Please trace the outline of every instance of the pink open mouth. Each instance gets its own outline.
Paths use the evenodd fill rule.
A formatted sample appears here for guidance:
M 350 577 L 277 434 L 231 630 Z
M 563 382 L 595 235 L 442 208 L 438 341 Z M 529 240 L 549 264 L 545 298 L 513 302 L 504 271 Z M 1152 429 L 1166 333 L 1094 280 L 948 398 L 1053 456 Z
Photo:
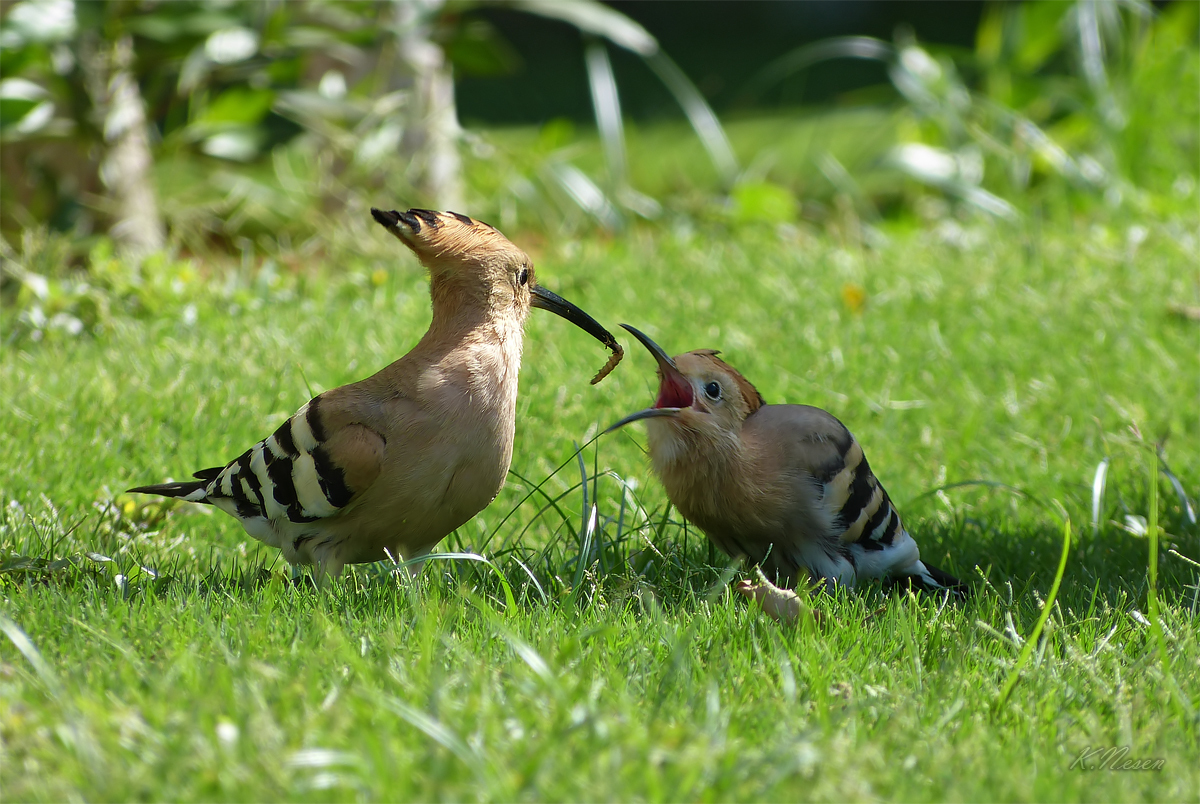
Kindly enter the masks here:
M 656 408 L 685 408 L 691 406 L 694 398 L 692 387 L 686 379 L 672 372 L 667 372 L 661 379 L 659 394 L 654 406 Z

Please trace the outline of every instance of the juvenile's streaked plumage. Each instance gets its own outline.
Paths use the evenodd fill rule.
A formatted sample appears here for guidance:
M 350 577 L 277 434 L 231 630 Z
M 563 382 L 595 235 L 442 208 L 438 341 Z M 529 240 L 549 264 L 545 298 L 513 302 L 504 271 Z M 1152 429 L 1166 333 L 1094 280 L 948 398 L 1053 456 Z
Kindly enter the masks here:
M 524 324 L 531 306 L 550 310 L 576 324 L 613 350 L 613 357 L 592 382 L 601 380 L 620 360 L 621 350 L 612 335 L 580 309 L 536 284 L 530 258 L 492 227 L 460 214 L 415 209 L 406 212 L 371 210 L 376 220 L 410 248 L 429 270 L 433 315 L 429 330 L 411 352 L 367 379 L 327 391 L 305 404 L 273 433 L 225 466 L 197 471 L 195 480 L 130 489 L 214 505 L 239 519 L 250 535 L 281 550 L 289 563 L 318 565 L 319 574 L 339 574 L 344 564 L 425 555 L 445 536 L 487 506 L 501 489 L 511 461 Z
M 633 327 L 623 325 L 656 357 L 661 387 L 654 407 L 632 414 L 609 428 L 609 432 L 633 421 L 647 419 L 650 458 L 673 504 L 726 554 L 760 563 L 768 576 L 790 585 L 807 573 L 826 582 L 852 586 L 860 579 L 880 577 L 906 581 L 925 590 L 966 593 L 963 583 L 921 561 L 916 543 L 905 529 L 890 498 L 871 470 L 860 445 L 841 422 L 824 410 L 804 405 L 767 405 L 754 386 L 710 350 L 698 350 L 670 358 L 656 343 Z

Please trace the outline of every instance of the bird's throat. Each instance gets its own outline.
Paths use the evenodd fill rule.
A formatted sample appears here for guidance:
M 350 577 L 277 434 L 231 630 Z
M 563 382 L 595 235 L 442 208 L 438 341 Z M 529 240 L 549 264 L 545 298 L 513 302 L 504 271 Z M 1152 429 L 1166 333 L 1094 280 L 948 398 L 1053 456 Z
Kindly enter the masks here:
M 659 393 L 654 406 L 656 408 L 687 408 L 693 404 L 694 396 L 690 383 L 682 376 L 667 369 L 661 376 Z

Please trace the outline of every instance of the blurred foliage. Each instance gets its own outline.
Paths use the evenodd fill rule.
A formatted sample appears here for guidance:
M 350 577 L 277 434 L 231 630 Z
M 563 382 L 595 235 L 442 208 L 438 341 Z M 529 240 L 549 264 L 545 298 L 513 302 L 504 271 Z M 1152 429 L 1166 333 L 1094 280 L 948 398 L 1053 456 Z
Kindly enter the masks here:
M 913 121 L 900 135 L 911 142 L 898 147 L 893 159 L 911 176 L 991 213 L 1006 216 L 1046 203 L 1083 203 L 1098 197 L 1115 209 L 1129 202 L 1140 209 L 1171 193 L 1189 196 L 1200 164 L 1200 102 L 1195 92 L 1162 92 L 1164 86 L 1195 86 L 1200 78 L 1200 58 L 1197 47 L 1198 5 L 1178 2 L 1158 12 L 1146 2 L 992 4 L 981 22 L 974 55 L 960 60 L 933 57 L 903 33 L 898 39 L 891 79 L 913 110 Z
M 825 60 L 856 59 L 886 63 L 892 84 L 908 110 L 896 127 L 897 144 L 879 167 L 894 167 L 927 190 L 990 215 L 1013 218 L 1047 204 L 1068 207 L 1101 198 L 1109 207 L 1170 205 L 1191 197 L 1198 169 L 1200 104 L 1195 93 L 1161 92 L 1164 86 L 1195 86 L 1200 76 L 1197 3 L 1175 3 L 1160 11 L 1143 1 L 1101 3 L 1080 1 L 990 4 L 979 25 L 974 52 L 929 48 L 916 41 L 910 30 L 898 30 L 894 44 L 869 37 L 846 37 L 805 45 L 767 65 L 750 84 L 754 93 Z M 893 186 L 904 209 L 919 210 L 925 192 Z M 827 165 L 818 167 L 843 187 L 862 175 L 832 177 Z
M 622 227 L 631 219 L 663 216 L 680 227 L 713 217 L 730 225 L 810 223 L 845 227 L 869 238 L 883 219 L 942 217 L 954 209 L 1006 217 L 1083 208 L 1178 210 L 1195 201 L 1200 105 L 1195 94 L 1162 88 L 1195 85 L 1198 78 L 1197 4 L 1176 2 L 1159 11 L 1144 3 L 997 3 L 982 17 L 974 52 L 930 49 L 901 29 L 892 42 L 854 36 L 808 45 L 763 71 L 760 86 L 827 59 L 870 59 L 885 63 L 901 104 L 863 117 L 861 108 L 821 114 L 806 110 L 754 121 L 727 121 L 739 133 L 737 158 L 721 155 L 724 132 L 687 81 L 636 23 L 596 3 L 564 4 L 511 0 L 508 7 L 556 19 L 582 31 L 599 135 L 553 118 L 537 132 L 464 132 L 461 141 L 471 212 L 510 228 Z M 370 203 L 421 203 L 399 146 L 412 93 L 395 79 L 399 35 L 393 2 L 276 1 L 21 0 L 8 6 L 0 28 L 0 141 L 3 145 L 0 229 L 9 262 L 25 232 L 42 227 L 70 234 L 58 265 L 83 265 L 94 252 L 104 205 L 95 173 L 102 138 L 85 90 L 84 56 L 98 39 L 133 36 L 138 82 L 152 126 L 156 183 L 176 254 L 322 253 L 314 239 L 354 240 L 359 230 L 336 232 L 327 222 L 362 217 Z M 698 138 L 667 124 L 644 132 L 624 118 L 602 41 L 641 54 L 677 96 Z M 463 0 L 422 5 L 435 19 L 431 36 L 462 74 L 486 75 L 518 69 L 520 58 Z M 89 304 L 63 285 L 61 306 L 39 296 L 19 275 L 53 276 L 18 262 L 7 268 L 4 300 L 41 305 L 46 317 Z M 640 157 L 638 143 L 672 142 L 652 160 Z
M 297 0 L 180 0 L 171 3 L 128 0 L 22 0 L 12 5 L 0 26 L 0 95 L 5 173 L 17 180 L 5 183 L 0 228 L 6 235 L 40 222 L 84 236 L 95 229 L 94 212 L 104 210 L 95 170 L 104 140 L 88 87 L 87 51 L 129 34 L 136 54 L 135 75 L 153 129 L 158 186 L 171 228 L 195 251 L 211 240 L 227 245 L 239 237 L 281 233 L 308 210 L 323 214 L 345 205 L 352 195 L 375 192 L 422 202 L 415 191 L 414 166 L 400 147 L 407 128 L 418 126 L 404 115 L 415 104 L 412 76 L 403 69 L 405 42 L 414 24 L 397 0 Z M 731 179 L 736 167 L 718 122 L 702 98 L 646 31 L 622 14 L 590 0 L 561 4 L 530 0 L 506 0 L 509 8 L 570 24 L 595 43 L 602 39 L 644 57 L 676 96 L 707 149 Z M 513 70 L 519 59 L 486 21 L 471 16 L 473 0 L 405 0 L 428 30 L 429 42 L 441 48 L 460 73 L 484 75 Z M 616 223 L 614 215 L 600 215 L 595 182 L 553 159 L 539 176 L 554 186 L 548 203 L 567 197 L 604 223 Z M 623 187 L 635 207 L 655 208 Z M 496 152 L 474 146 L 475 154 Z
M 312 133 L 312 152 L 334 155 L 321 165 L 331 176 L 369 184 L 380 157 L 399 135 L 382 125 L 390 112 L 404 101 L 387 86 L 389 28 L 378 2 L 168 2 L 25 0 L 12 6 L 0 29 L 4 121 L 0 130 L 6 174 L 18 180 L 6 182 L 4 230 L 45 220 L 58 229 L 91 230 L 87 207 L 96 206 L 95 151 L 102 140 L 86 91 L 85 60 L 79 56 L 98 40 L 132 33 L 136 50 L 136 76 L 154 132 L 159 175 L 188 170 L 194 160 L 202 172 L 261 160 L 305 131 Z M 231 204 L 213 206 L 212 214 L 223 217 L 237 207 L 236 197 Z M 173 195 L 174 185 L 159 181 L 166 197 Z
M 0 241 L 0 285 L 5 311 L 0 328 L 5 346 L 65 338 L 101 336 L 123 318 L 174 318 L 185 331 L 196 324 L 198 303 L 205 299 L 222 299 L 229 314 L 256 309 L 266 303 L 294 300 L 300 278 L 272 257 L 244 262 L 243 270 L 225 270 L 215 277 L 190 258 L 173 257 L 162 251 L 139 261 L 123 259 L 116 255 L 112 239 L 97 238 L 84 258 L 88 271 L 69 270 L 70 242 L 41 228 L 26 229 L 17 250 Z

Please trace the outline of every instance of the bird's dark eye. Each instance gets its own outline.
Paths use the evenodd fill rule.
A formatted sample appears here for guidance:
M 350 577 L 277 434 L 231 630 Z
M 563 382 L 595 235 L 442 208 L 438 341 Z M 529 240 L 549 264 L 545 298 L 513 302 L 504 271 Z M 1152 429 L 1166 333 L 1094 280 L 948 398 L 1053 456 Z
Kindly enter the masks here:
M 520 285 L 524 286 L 527 282 L 529 278 L 529 269 L 525 268 L 522 268 L 518 276 L 518 281 Z
M 721 396 L 721 386 L 715 381 L 707 384 L 704 388 L 705 393 L 711 400 L 718 400 Z

